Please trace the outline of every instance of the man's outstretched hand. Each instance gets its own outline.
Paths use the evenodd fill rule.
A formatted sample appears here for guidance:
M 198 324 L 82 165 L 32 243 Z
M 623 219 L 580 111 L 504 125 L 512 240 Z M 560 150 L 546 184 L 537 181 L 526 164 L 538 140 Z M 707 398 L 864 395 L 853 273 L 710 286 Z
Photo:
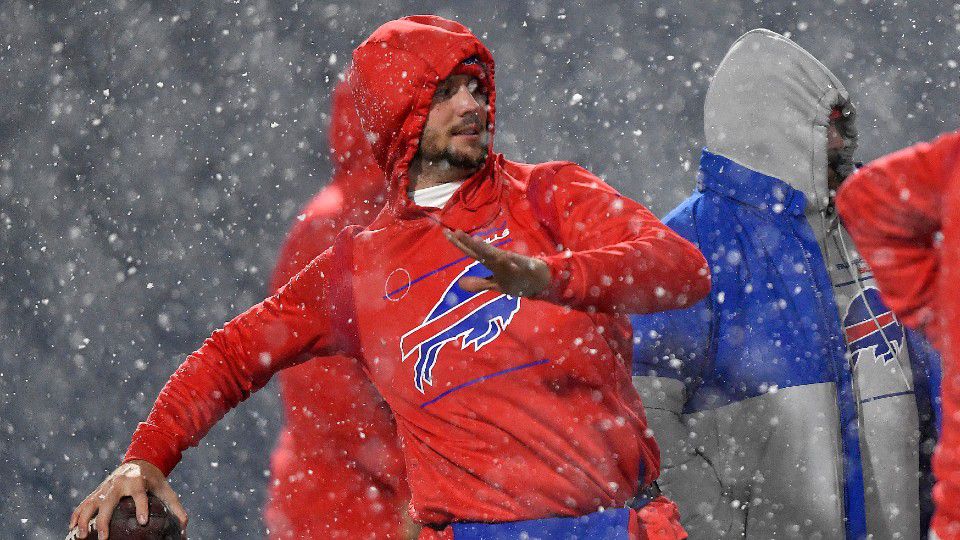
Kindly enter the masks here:
M 135 460 L 121 465 L 104 480 L 96 490 L 85 498 L 77 507 L 72 514 L 69 525 L 71 529 L 75 527 L 79 528 L 79 538 L 87 538 L 88 522 L 95 514 L 99 517 L 96 522 L 99 539 L 107 538 L 111 516 L 122 497 L 129 496 L 134 500 L 138 522 L 142 525 L 146 524 L 149 517 L 148 499 L 147 492 L 152 493 L 162 500 L 173 515 L 177 517 L 181 524 L 181 529 L 185 529 L 188 519 L 186 512 L 179 499 L 160 469 L 147 461 Z
M 494 274 L 488 278 L 464 277 L 459 280 L 460 287 L 469 292 L 476 292 L 491 290 L 514 296 L 533 297 L 546 290 L 551 280 L 550 269 L 543 260 L 500 249 L 462 231 L 444 229 L 444 233 L 449 241 L 468 256 L 480 262 Z

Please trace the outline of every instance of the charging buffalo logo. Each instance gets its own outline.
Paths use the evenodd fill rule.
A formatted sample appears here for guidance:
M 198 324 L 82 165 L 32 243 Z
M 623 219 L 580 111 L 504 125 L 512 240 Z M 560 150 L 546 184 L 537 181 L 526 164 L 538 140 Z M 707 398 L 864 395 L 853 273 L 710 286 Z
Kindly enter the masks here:
M 447 343 L 460 339 L 460 348 L 465 349 L 471 345 L 476 351 L 498 338 L 510 323 L 520 306 L 520 298 L 491 291 L 476 293 L 467 292 L 457 284 L 460 279 L 468 276 L 485 278 L 491 276 L 492 272 L 478 262 L 473 262 L 453 279 L 440 299 L 422 323 L 402 336 L 400 343 L 402 358 L 404 362 L 411 357 L 415 357 L 414 374 L 414 383 L 419 392 L 424 393 L 424 383 L 433 384 L 432 371 L 440 351 Z
M 846 339 L 855 364 L 861 355 L 871 351 L 874 357 L 886 363 L 896 358 L 904 342 L 904 330 L 895 316 L 883 303 L 876 288 L 868 287 L 856 296 L 850 304 L 843 321 Z

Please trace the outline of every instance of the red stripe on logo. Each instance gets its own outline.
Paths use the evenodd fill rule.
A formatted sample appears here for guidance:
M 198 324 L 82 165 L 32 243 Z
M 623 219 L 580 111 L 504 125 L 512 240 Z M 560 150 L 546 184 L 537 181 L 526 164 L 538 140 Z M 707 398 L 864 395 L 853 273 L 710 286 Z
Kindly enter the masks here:
M 895 322 L 893 312 L 887 312 L 879 316 L 876 321 L 872 319 L 846 327 L 845 332 L 849 343 L 859 340 L 877 331 L 878 331 L 878 321 L 880 327 L 885 327 Z

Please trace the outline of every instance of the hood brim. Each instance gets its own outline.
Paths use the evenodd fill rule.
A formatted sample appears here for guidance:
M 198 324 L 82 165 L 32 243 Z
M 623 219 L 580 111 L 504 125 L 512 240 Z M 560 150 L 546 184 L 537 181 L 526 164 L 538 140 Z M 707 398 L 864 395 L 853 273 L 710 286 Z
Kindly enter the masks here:
M 753 170 L 782 180 L 804 193 L 813 208 L 823 208 L 830 202 L 827 178 L 827 137 L 830 113 L 836 107 L 842 112 L 841 132 L 848 141 L 845 162 L 852 163 L 852 154 L 856 146 L 855 112 L 846 89 L 834 74 L 808 52 L 786 37 L 766 29 L 757 29 L 746 33 L 736 41 L 721 62 L 708 89 L 704 109 L 706 145 L 709 149 Z

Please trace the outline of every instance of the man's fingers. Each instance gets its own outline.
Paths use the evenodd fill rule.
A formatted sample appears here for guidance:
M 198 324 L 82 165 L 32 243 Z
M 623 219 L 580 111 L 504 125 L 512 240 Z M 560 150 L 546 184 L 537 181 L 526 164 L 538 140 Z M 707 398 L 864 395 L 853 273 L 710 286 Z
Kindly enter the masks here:
M 169 510 L 178 518 L 181 524 L 181 528 L 185 529 L 189 520 L 187 513 L 178 496 L 168 483 L 164 483 L 164 485 L 158 488 L 155 493 L 166 505 Z
M 502 251 L 498 248 L 479 239 L 471 236 L 463 231 L 456 231 L 458 234 L 458 238 L 464 243 L 473 251 L 479 255 L 479 259 L 483 262 L 491 261 L 498 258 Z
M 490 269 L 495 271 L 495 267 L 501 264 L 505 259 L 503 250 L 459 230 L 444 230 L 445 235 L 453 244 L 466 254 L 485 265 Z
M 75 537 L 67 537 L 70 538 L 82 539 L 85 538 L 92 537 L 91 533 L 96 530 L 97 518 L 98 517 L 94 516 L 84 525 L 82 526 L 79 525 L 71 530 L 71 534 L 77 533 Z
M 98 533 L 98 539 L 101 540 L 108 538 L 110 521 L 115 508 L 119 500 L 119 496 L 112 494 L 105 496 L 100 503 L 98 508 L 96 528 Z
M 473 277 L 469 276 L 461 278 L 458 282 L 461 288 L 468 292 L 474 293 L 489 290 L 499 291 L 499 285 L 495 282 L 486 278 Z
M 96 505 L 91 501 L 85 500 L 81 505 L 78 517 L 77 527 L 79 528 L 79 538 L 83 539 L 87 537 L 88 528 L 89 521 L 96 511 Z
M 145 491 L 136 491 L 131 494 L 135 504 L 137 522 L 141 525 L 145 525 L 148 523 L 149 515 L 149 502 L 148 497 Z
M 476 260 L 480 260 L 481 258 L 480 254 L 469 245 L 463 241 L 461 237 L 457 233 L 461 231 L 452 231 L 444 229 L 444 234 L 450 242 L 468 256 Z

